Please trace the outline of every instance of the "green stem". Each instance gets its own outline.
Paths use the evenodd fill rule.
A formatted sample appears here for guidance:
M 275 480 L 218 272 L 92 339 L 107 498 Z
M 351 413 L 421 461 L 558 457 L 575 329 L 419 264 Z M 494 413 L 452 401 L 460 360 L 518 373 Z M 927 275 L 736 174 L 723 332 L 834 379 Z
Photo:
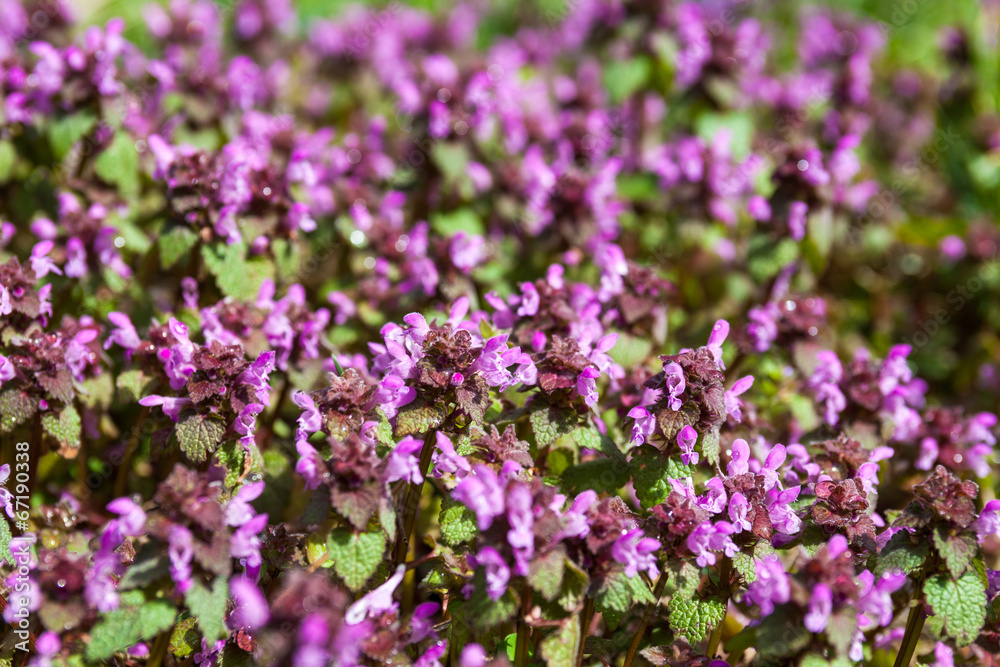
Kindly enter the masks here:
M 423 480 L 420 484 L 408 483 L 403 505 L 402 531 L 397 539 L 394 557 L 394 567 L 405 561 L 409 549 L 411 536 L 416 522 L 419 504 L 435 444 L 436 433 L 432 431 L 426 435 L 420 456 L 420 469 Z
M 591 624 L 595 609 L 594 599 L 588 596 L 584 600 L 584 607 L 581 615 L 580 638 L 576 663 L 576 667 L 581 667 L 584 656 L 585 641 L 589 634 Z
M 128 482 L 131 475 L 132 461 L 135 453 L 138 448 L 142 435 L 142 426 L 148 418 L 150 410 L 149 406 L 144 406 L 140 412 L 137 420 L 133 428 L 117 473 L 114 490 L 114 494 L 116 498 L 126 495 Z
M 530 613 L 531 597 L 531 591 L 526 582 L 521 586 L 521 611 L 518 619 L 517 628 L 514 667 L 523 667 L 527 664 L 528 652 L 530 641 L 530 629 L 525 621 L 525 617 Z
M 731 559 L 725 556 L 720 564 L 719 584 L 725 598 L 725 603 L 728 610 L 728 602 L 730 595 Z M 707 657 L 714 658 L 718 651 L 725 619 L 725 614 L 722 620 L 714 627 L 708 641 L 706 653 Z
M 911 663 L 915 650 L 920 638 L 926 615 L 924 611 L 924 604 L 923 597 L 921 596 L 912 602 L 900 650 L 894 663 L 894 667 L 908 667 Z
M 666 572 L 662 572 L 658 579 L 653 592 L 654 601 L 647 606 L 630 644 L 622 667 L 631 667 L 637 653 L 644 637 L 646 629 L 662 596 L 668 578 Z
M 171 632 L 167 631 L 160 634 L 157 638 L 150 652 L 150 658 L 147 663 L 147 667 L 160 667 L 161 664 L 168 650 Z

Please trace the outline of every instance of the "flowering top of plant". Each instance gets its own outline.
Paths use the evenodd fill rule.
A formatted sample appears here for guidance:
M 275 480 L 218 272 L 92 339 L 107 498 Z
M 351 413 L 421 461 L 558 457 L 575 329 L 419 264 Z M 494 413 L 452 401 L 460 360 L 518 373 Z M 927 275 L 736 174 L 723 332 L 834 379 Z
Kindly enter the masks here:
M 423 2 L 432 11 L 391 3 L 326 14 L 321 2 L 184 0 L 107 8 L 88 16 L 57 0 L 0 0 L 0 614 L 0 663 L 40 665 L 383 665 L 699 665 L 997 664 L 1000 638 L 1000 510 L 996 440 L 1000 367 L 997 185 L 1000 181 L 997 2 L 894 9 L 889 23 L 861 13 L 785 4 L 578 0 L 568 3 Z

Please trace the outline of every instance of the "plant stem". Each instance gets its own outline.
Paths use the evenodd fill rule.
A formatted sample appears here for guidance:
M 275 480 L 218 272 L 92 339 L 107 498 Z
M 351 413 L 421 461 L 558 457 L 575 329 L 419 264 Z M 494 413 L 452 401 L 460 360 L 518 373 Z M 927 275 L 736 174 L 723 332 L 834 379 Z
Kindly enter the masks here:
M 525 581 L 521 588 L 521 609 L 517 625 L 514 667 L 523 667 L 527 664 L 528 650 L 530 642 L 530 629 L 525 621 L 525 617 L 530 613 L 531 597 L 531 590 Z
M 899 652 L 894 663 L 894 667 L 909 667 L 921 634 L 925 620 L 924 603 L 922 595 L 912 603 L 906 626 L 904 635 Z
M 171 632 L 167 631 L 160 634 L 157 638 L 150 652 L 150 658 L 147 663 L 147 667 L 160 667 L 161 664 L 168 650 Z
M 149 415 L 150 409 L 148 406 L 144 406 L 140 412 L 126 447 L 121 464 L 120 464 L 115 482 L 114 493 L 116 498 L 120 497 L 126 494 L 128 480 L 130 475 L 133 456 L 138 448 L 141 437 L 142 426 L 146 421 Z
M 576 663 L 576 667 L 581 667 L 583 661 L 584 653 L 585 641 L 589 634 L 591 624 L 595 608 L 594 599 L 586 595 L 584 602 L 584 607 L 581 615 L 580 638 Z
M 409 547 L 411 535 L 416 522 L 419 504 L 435 444 L 436 436 L 433 430 L 426 435 L 420 455 L 420 470 L 423 481 L 419 484 L 409 483 L 404 497 L 402 525 L 402 531 L 397 539 L 394 557 L 394 567 L 405 561 Z
M 720 564 L 719 583 L 725 598 L 725 602 L 728 612 L 728 603 L 730 595 L 731 559 L 725 556 Z M 725 619 L 725 613 L 723 618 L 713 629 L 708 641 L 706 653 L 707 657 L 714 658 L 718 651 Z
M 628 649 L 623 667 L 631 667 L 637 653 L 644 637 L 647 626 L 653 615 L 662 595 L 668 578 L 666 572 L 662 572 L 658 579 L 653 592 L 654 601 L 648 605 L 644 612 L 639 625 Z

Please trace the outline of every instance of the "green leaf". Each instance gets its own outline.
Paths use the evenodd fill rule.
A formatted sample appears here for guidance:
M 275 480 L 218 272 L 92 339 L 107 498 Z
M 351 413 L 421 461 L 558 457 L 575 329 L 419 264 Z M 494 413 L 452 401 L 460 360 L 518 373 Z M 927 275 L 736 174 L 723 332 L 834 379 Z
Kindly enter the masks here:
M 506 622 L 514 617 L 517 611 L 518 603 L 509 586 L 502 597 L 494 602 L 486 593 L 485 571 L 480 567 L 474 577 L 474 591 L 466 605 L 466 622 L 478 630 L 486 630 Z
M 59 161 L 63 160 L 75 144 L 90 131 L 96 122 L 96 117 L 90 113 L 85 111 L 78 113 L 61 117 L 52 122 L 49 132 L 49 141 L 55 158 Z
M 700 410 L 694 401 L 688 401 L 681 406 L 680 410 L 676 410 L 664 409 L 656 414 L 657 422 L 663 433 L 665 440 L 669 443 L 674 443 L 681 430 L 686 426 L 693 426 L 698 423 L 700 416 Z
M 0 393 L 0 431 L 5 433 L 10 431 L 34 415 L 37 410 L 37 402 L 24 392 L 14 387 Z
M 478 533 L 476 518 L 474 513 L 467 507 L 459 501 L 453 500 L 449 495 L 442 500 L 441 511 L 439 517 L 440 532 L 442 541 L 449 546 L 455 546 L 461 543 L 473 540 Z
M 950 573 L 956 578 L 961 577 L 966 571 L 979 550 L 978 540 L 975 534 L 970 531 L 956 534 L 952 534 L 948 527 L 944 525 L 938 525 L 931 536 L 934 544 L 939 554 L 944 560 Z
M 536 554 L 531 562 L 528 577 L 528 581 L 532 588 L 540 593 L 545 600 L 552 602 L 558 597 L 561 591 L 565 572 L 566 554 L 565 549 L 561 544 L 557 547 L 541 555 Z
M 128 590 L 142 588 L 169 574 L 169 560 L 166 554 L 158 551 L 150 544 L 146 544 L 135 557 L 133 562 L 126 570 L 119 583 L 119 590 Z
M 538 447 L 545 447 L 559 438 L 575 431 L 578 425 L 578 420 L 575 415 L 565 410 L 561 410 L 544 403 L 542 403 L 539 408 L 531 412 L 529 418 Z
M 201 639 L 200 635 L 195 628 L 196 622 L 196 617 L 190 617 L 179 622 L 174 628 L 169 645 L 169 649 L 172 654 L 179 658 L 185 658 L 201 648 Z
M 625 60 L 613 60 L 608 62 L 604 69 L 604 84 L 614 105 L 619 103 L 643 87 L 649 78 L 651 70 L 651 63 L 647 57 L 633 57 Z
M 731 112 L 723 114 L 711 112 L 698 114 L 695 121 L 695 131 L 707 144 L 711 144 L 720 131 L 725 130 L 729 132 L 730 138 L 730 150 L 735 161 L 742 162 L 749 154 L 756 127 L 750 115 L 744 112 Z
M 447 411 L 444 406 L 439 403 L 430 403 L 420 397 L 400 409 L 396 419 L 396 426 L 395 435 L 397 439 L 405 436 L 425 433 L 440 426 L 447 417 Z
M 635 603 L 651 603 L 655 601 L 648 586 L 640 576 L 628 577 L 622 570 L 611 573 L 604 578 L 595 595 L 595 609 L 603 614 L 610 629 L 614 629 Z
M 274 279 L 275 269 L 273 263 L 263 256 L 246 257 L 246 247 L 244 243 L 228 244 L 221 242 L 201 246 L 202 258 L 207 270 L 215 277 L 217 285 L 224 295 L 239 301 L 254 301 L 264 281 Z
M 104 181 L 118 186 L 121 193 L 127 197 L 136 195 L 139 190 L 139 157 L 133 141 L 125 130 L 119 130 L 110 145 L 95 158 L 94 163 L 95 173 Z
M 562 627 L 551 633 L 541 641 L 540 652 L 546 665 L 553 667 L 575 667 L 578 649 L 581 637 L 580 628 L 580 621 L 575 615 L 564 620 Z
M 557 602 L 566 612 L 572 612 L 580 607 L 589 587 L 590 581 L 588 574 L 577 566 L 570 560 L 566 560 L 563 578 L 563 585 Z
M 566 468 L 561 475 L 561 482 L 565 490 L 571 493 L 576 494 L 591 488 L 599 493 L 614 493 L 625 485 L 629 480 L 629 468 L 627 463 L 616 461 L 609 458 L 597 458 L 586 462 Z
M 908 574 L 915 572 L 922 567 L 926 559 L 929 549 L 927 540 L 912 540 L 908 531 L 901 530 L 892 536 L 880 553 L 878 558 L 878 562 L 874 570 L 875 577 L 879 579 L 883 574 L 895 571 L 901 571 Z
M 255 474 L 263 475 L 264 469 L 263 456 L 255 444 L 251 444 L 249 452 L 238 439 L 221 444 L 216 452 L 220 464 L 226 472 L 224 480 L 225 486 L 230 489 L 235 487 L 246 471 L 248 477 Z M 246 462 L 248 455 L 250 463 Z
M 924 594 L 926 602 L 931 605 L 935 616 L 943 618 L 945 630 L 949 636 L 953 637 L 959 646 L 965 646 L 972 643 L 976 638 L 985 621 L 987 600 L 985 586 L 975 571 L 969 571 L 956 581 L 948 575 L 940 574 L 930 578 L 924 584 Z
M 198 236 L 191 228 L 178 226 L 171 229 L 159 237 L 159 251 L 162 268 L 170 268 L 182 257 L 188 254 L 198 241 Z
M 668 604 L 670 626 L 676 633 L 685 636 L 691 644 L 706 640 L 710 628 L 722 622 L 725 617 L 727 609 L 725 601 L 714 597 L 702 599 L 697 597 L 691 598 L 674 595 Z
M 123 372 L 116 377 L 116 384 L 119 394 L 119 401 L 126 403 L 136 402 L 142 397 L 148 394 L 148 390 L 154 380 L 148 376 L 140 369 L 131 369 Z
M 122 596 L 122 607 L 104 616 L 91 631 L 89 641 L 86 645 L 85 653 L 87 660 L 95 662 L 105 660 L 117 652 L 128 648 L 143 640 L 150 639 L 172 626 L 177 614 L 176 609 L 168 602 L 162 599 L 143 601 L 141 594 L 136 597 Z M 126 601 L 134 602 L 128 605 Z
M 720 459 L 720 439 L 719 426 L 703 434 L 701 438 L 701 449 L 704 459 L 713 466 L 718 466 Z
M 210 588 L 206 587 L 201 581 L 195 580 L 185 596 L 187 604 L 191 612 L 197 619 L 197 623 L 203 636 L 210 644 L 218 639 L 224 638 L 227 634 L 224 621 L 228 598 L 228 585 L 226 579 L 218 576 L 212 583 Z
M 382 561 L 386 546 L 385 536 L 381 531 L 356 533 L 346 528 L 339 528 L 331 532 L 327 544 L 334 569 L 351 591 L 359 592 L 375 572 Z
M 202 415 L 189 410 L 183 413 L 175 428 L 175 433 L 180 444 L 181 449 L 192 462 L 201 463 L 208 459 L 209 455 L 215 452 L 226 431 L 226 424 L 222 419 L 214 415 Z
M 799 254 L 798 244 L 793 240 L 787 237 L 775 244 L 769 236 L 761 234 L 753 237 L 748 246 L 748 268 L 751 276 L 755 282 L 760 283 L 775 276 L 783 267 L 798 258 Z
M 692 475 L 691 468 L 681 463 L 679 459 L 668 457 L 651 446 L 643 446 L 640 453 L 630 461 L 630 467 L 634 488 L 643 508 L 648 509 L 665 501 L 671 490 L 669 479 L 682 479 Z
M 632 336 L 624 333 L 619 333 L 619 337 L 614 347 L 607 352 L 613 360 L 624 368 L 634 368 L 647 359 L 652 351 L 652 341 L 643 337 Z
M 101 374 L 85 380 L 78 388 L 77 395 L 84 406 L 90 408 L 100 408 L 105 409 L 109 407 L 114 397 L 115 388 L 112 377 L 110 373 L 101 373 Z
M 12 142 L 8 140 L 0 141 L 0 183 L 4 183 L 11 177 L 17 156 L 17 152 Z
M 486 232 L 482 221 L 472 208 L 461 208 L 454 211 L 443 213 L 431 213 L 430 218 L 430 225 L 436 233 L 444 237 L 450 237 L 460 232 L 464 232 L 468 235 L 482 235 Z
M 9 549 L 9 546 L 12 539 L 12 534 L 8 525 L 6 516 L 0 518 L 0 559 L 6 560 L 9 564 L 14 564 L 15 561 Z
M 72 405 L 66 405 L 57 415 L 48 411 L 42 417 L 42 424 L 46 432 L 61 444 L 75 449 L 80 446 L 81 424 L 80 415 Z

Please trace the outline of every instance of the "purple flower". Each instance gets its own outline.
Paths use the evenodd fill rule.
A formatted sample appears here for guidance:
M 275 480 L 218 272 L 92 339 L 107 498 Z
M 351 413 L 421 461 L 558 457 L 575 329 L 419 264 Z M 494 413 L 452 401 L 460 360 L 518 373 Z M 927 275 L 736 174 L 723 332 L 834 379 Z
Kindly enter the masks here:
M 430 636 L 437 637 L 432 619 L 439 609 L 440 605 L 433 602 L 428 602 L 419 605 L 414 609 L 410 621 L 410 643 L 417 643 Z
M 488 466 L 481 464 L 474 467 L 471 473 L 462 480 L 452 493 L 453 498 L 465 504 L 476 513 L 479 530 L 486 530 L 491 526 L 494 518 L 503 514 L 505 508 L 504 495 L 504 490 L 499 481 L 495 472 Z
M 452 240 L 450 248 L 450 255 L 454 266 L 464 273 L 468 273 L 485 260 L 486 254 L 485 249 L 486 243 L 481 235 L 468 235 L 460 231 Z
M 237 527 L 245 524 L 255 516 L 255 511 L 249 503 L 256 499 L 263 493 L 265 482 L 261 480 L 256 482 L 245 483 L 225 507 L 227 525 Z
M 826 406 L 825 419 L 828 424 L 835 426 L 839 419 L 839 415 L 846 407 L 846 399 L 838 384 L 841 380 L 843 375 L 843 368 L 839 359 L 834 351 L 824 350 L 817 353 L 816 358 L 816 366 L 808 384 L 815 390 L 817 400 Z
M 731 477 L 747 473 L 749 469 L 750 451 L 748 443 L 744 439 L 740 438 L 733 441 L 731 459 L 727 466 L 727 474 Z
M 486 591 L 491 600 L 497 601 L 505 594 L 511 575 L 510 569 L 497 550 L 492 547 L 484 546 L 470 560 L 474 561 L 471 565 L 476 568 L 482 567 L 485 569 Z
M 247 450 L 254 444 L 254 436 L 256 424 L 256 417 L 263 411 L 264 407 L 261 403 L 250 403 L 244 407 L 233 424 L 234 431 L 242 436 L 241 443 Z
M 631 442 L 636 446 L 640 446 L 651 437 L 654 432 L 656 425 L 655 417 L 644 407 L 636 406 L 630 410 L 627 416 L 634 419 Z
M 260 552 L 261 541 L 258 534 L 267 526 L 268 514 L 258 514 L 235 530 L 230 540 L 230 553 L 232 557 L 240 559 L 246 569 L 246 576 L 256 580 L 259 575 L 262 559 Z
M 459 662 L 459 667 L 486 667 L 486 653 L 482 646 L 476 643 L 472 643 L 465 646 L 461 654 Z
M 730 326 L 727 320 L 720 319 L 714 325 L 707 344 L 707 348 L 711 351 L 716 362 L 720 370 L 726 370 L 722 355 L 722 344 L 726 339 L 730 330 Z
M 140 346 L 141 341 L 128 315 L 120 312 L 113 311 L 108 314 L 108 320 L 116 327 L 105 340 L 104 347 L 105 350 L 109 349 L 114 343 L 130 351 L 135 349 Z
M 517 317 L 533 317 L 538 311 L 540 303 L 540 296 L 534 284 L 529 282 L 521 283 L 521 300 L 517 312 Z
M 111 501 L 107 506 L 107 510 L 120 516 L 117 524 L 124 536 L 138 536 L 144 534 L 146 521 L 147 518 L 145 513 L 131 498 L 123 497 Z
M 752 530 L 752 525 L 747 518 L 749 508 L 749 504 L 745 496 L 739 492 L 734 492 L 729 500 L 729 504 L 728 515 L 734 526 L 734 535 L 746 531 Z
M 985 504 L 979 518 L 970 526 L 978 533 L 980 540 L 992 534 L 1000 537 L 1000 500 L 991 500 Z
M 387 484 L 404 479 L 414 484 L 419 484 L 423 482 L 423 477 L 420 470 L 419 454 L 423 446 L 423 442 L 411 436 L 405 436 L 389 454 L 386 465 L 385 480 Z
M 578 495 L 569 509 L 563 515 L 564 527 L 552 537 L 553 543 L 569 538 L 584 538 L 590 533 L 590 527 L 587 512 L 598 500 L 597 492 L 591 490 L 586 490 Z
M 466 376 L 478 371 L 490 386 L 506 387 L 512 380 L 512 374 L 507 370 L 507 366 L 514 364 L 514 356 L 520 356 L 520 348 L 512 348 L 517 351 L 515 355 L 508 355 L 512 350 L 507 347 L 507 334 L 491 337 L 486 341 L 477 359 L 467 368 Z
M 0 354 L 0 383 L 10 380 L 16 375 L 16 370 L 12 362 L 6 357 Z
M 759 195 L 755 195 L 748 200 L 747 209 L 752 218 L 758 221 L 766 221 L 770 220 L 771 214 L 771 208 L 766 198 Z
M 534 553 L 534 535 L 533 530 L 534 520 L 532 494 L 528 487 L 522 484 L 516 484 L 509 489 L 506 500 L 508 521 L 510 528 L 507 534 L 507 539 L 513 551 L 515 560 L 515 573 L 522 576 L 528 575 L 531 557 Z
M 906 584 L 908 576 L 904 572 L 885 573 L 875 583 L 872 571 L 864 570 L 857 577 L 861 589 L 857 603 L 857 607 L 861 615 L 859 621 L 862 628 L 867 629 L 877 626 L 886 626 L 893 621 L 893 607 L 891 594 Z
M 698 435 L 694 428 L 689 425 L 685 425 L 680 431 L 677 436 L 677 442 L 681 452 L 681 460 L 686 465 L 696 465 L 700 458 L 698 453 L 694 451 L 694 445 L 697 440 Z
M 789 535 L 797 534 L 801 528 L 801 520 L 790 504 L 796 500 L 801 490 L 800 485 L 783 490 L 776 486 L 768 490 L 765 497 L 765 502 L 773 527 L 777 532 Z
M 792 239 L 796 241 L 800 241 L 805 237 L 808 209 L 808 205 L 800 201 L 794 201 L 789 205 L 788 220 L 788 225 Z
M 732 525 L 724 521 L 720 521 L 714 524 L 707 522 L 701 524 L 689 534 L 686 543 L 688 548 L 696 557 L 697 564 L 702 567 L 715 564 L 717 559 L 714 551 L 724 551 L 728 557 L 734 556 L 739 549 L 729 536 L 736 532 Z
M 241 576 L 234 576 L 230 581 L 230 591 L 236 605 L 230 615 L 230 622 L 237 628 L 246 628 L 252 631 L 263 626 L 268 622 L 270 615 L 266 599 L 256 584 Z
M 680 410 L 682 403 L 680 396 L 684 393 L 686 386 L 683 369 L 677 362 L 669 362 L 663 366 L 668 400 L 668 407 L 675 411 Z
M 256 400 L 266 406 L 270 406 L 270 399 L 271 387 L 268 382 L 269 374 L 275 369 L 275 352 L 269 350 L 261 353 L 253 363 L 239 376 L 239 381 L 254 388 Z
M 790 598 L 790 583 L 781 561 L 777 555 L 771 554 L 760 560 L 757 560 L 755 565 L 757 580 L 749 584 L 745 598 L 752 604 L 756 604 L 760 609 L 761 617 L 766 617 L 774 611 L 775 606 L 787 603 Z
M 737 423 L 741 422 L 742 416 L 741 410 L 742 406 L 742 402 L 738 397 L 747 391 L 753 384 L 754 380 L 754 376 L 745 376 L 735 382 L 731 389 L 727 390 L 725 394 L 725 400 L 727 415 L 732 417 Z
M 176 585 L 178 592 L 185 593 L 192 585 L 192 576 L 191 563 L 193 556 L 193 536 L 188 529 L 180 525 L 175 525 L 171 527 L 168 539 L 168 553 L 170 561 L 170 575 Z
M 435 435 L 436 439 L 436 447 L 432 455 L 432 463 L 435 478 L 440 478 L 446 474 L 453 474 L 457 479 L 462 479 L 471 472 L 471 466 L 463 456 L 458 455 L 449 437 L 439 430 Z
M 156 395 L 150 395 L 140 399 L 139 404 L 147 407 L 156 406 L 160 406 L 163 411 L 172 421 L 177 422 L 180 414 L 184 407 L 193 404 L 192 398 L 185 398 L 167 397 Z
M 803 619 L 804 626 L 812 633 L 819 633 L 824 631 L 828 623 L 832 613 L 833 605 L 832 590 L 825 583 L 818 583 L 812 590 L 809 606 L 809 610 Z
M 647 571 L 650 577 L 655 579 L 659 574 L 656 559 L 654 555 L 661 547 L 660 543 L 656 539 L 644 537 L 645 533 L 642 529 L 637 528 L 627 532 L 615 541 L 611 553 L 614 559 L 625 566 L 625 575 L 632 578 L 637 575 L 639 571 Z
M 406 570 L 406 564 L 399 564 L 394 573 L 387 581 L 352 604 L 345 614 L 345 621 L 350 625 L 357 625 L 369 617 L 377 616 L 394 609 L 398 606 L 393 599 L 393 594 L 403 580 Z
M 297 421 L 300 434 L 309 434 L 317 432 L 322 428 L 322 417 L 312 397 L 302 391 L 295 391 L 292 396 L 293 402 L 303 410 Z M 299 439 L 304 439 L 301 435 Z
M 587 367 L 579 374 L 577 382 L 577 393 L 583 397 L 585 402 L 588 407 L 593 407 L 597 402 L 599 398 L 596 386 L 596 378 L 600 377 L 601 373 L 598 369 L 591 367 Z

